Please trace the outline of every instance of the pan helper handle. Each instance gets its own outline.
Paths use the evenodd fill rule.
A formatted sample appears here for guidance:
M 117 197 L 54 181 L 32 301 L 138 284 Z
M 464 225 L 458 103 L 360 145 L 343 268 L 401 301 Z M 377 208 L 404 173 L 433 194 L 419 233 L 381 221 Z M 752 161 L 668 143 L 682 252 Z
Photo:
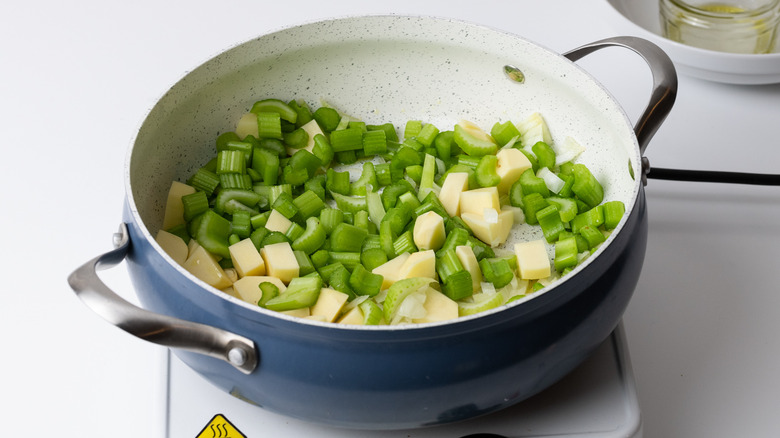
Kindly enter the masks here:
M 85 304 L 109 322 L 137 337 L 163 346 L 182 349 L 224 360 L 245 374 L 249 374 L 258 366 L 258 355 L 254 342 L 248 338 L 211 326 L 192 322 L 154 313 L 138 307 L 122 298 L 108 287 L 97 275 L 97 271 L 115 266 L 126 257 L 130 242 L 127 226 L 123 223 L 115 235 L 114 250 L 98 256 L 82 265 L 69 276 L 68 281 L 71 287 Z

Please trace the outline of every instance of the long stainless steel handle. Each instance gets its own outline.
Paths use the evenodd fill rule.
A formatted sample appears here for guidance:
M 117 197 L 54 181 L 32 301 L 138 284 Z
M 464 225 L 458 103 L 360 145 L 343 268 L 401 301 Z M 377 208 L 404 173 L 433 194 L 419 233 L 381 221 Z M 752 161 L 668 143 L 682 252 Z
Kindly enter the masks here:
M 150 342 L 164 346 L 199 353 L 226 361 L 245 374 L 249 374 L 258 366 L 258 352 L 253 341 L 245 337 L 208 325 L 183 320 L 145 310 L 125 300 L 109 288 L 98 276 L 97 271 L 112 267 L 120 263 L 127 255 L 130 243 L 129 235 L 126 224 L 121 224 L 119 232 L 114 235 L 114 249 L 87 262 L 73 272 L 68 278 L 70 286 L 87 306 L 109 322 L 135 336 Z
M 653 86 L 649 102 L 644 111 L 636 123 L 634 129 L 642 154 L 644 152 L 650 140 L 664 121 L 671 110 L 676 98 L 678 83 L 676 71 L 673 62 L 663 50 L 652 42 L 640 38 L 627 36 L 619 36 L 605 39 L 588 44 L 564 53 L 564 56 L 573 61 L 578 60 L 587 55 L 601 49 L 609 47 L 621 47 L 629 49 L 641 56 L 647 63 L 651 71 L 653 82 Z

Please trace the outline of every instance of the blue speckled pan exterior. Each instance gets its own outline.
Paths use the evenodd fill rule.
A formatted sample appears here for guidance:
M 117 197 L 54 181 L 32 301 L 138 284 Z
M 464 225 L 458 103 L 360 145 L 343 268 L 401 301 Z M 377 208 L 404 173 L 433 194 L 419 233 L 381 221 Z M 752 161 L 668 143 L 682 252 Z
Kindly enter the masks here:
M 515 35 L 463 22 L 425 17 L 373 16 L 336 19 L 283 29 L 236 46 L 188 73 L 165 94 L 147 116 L 129 153 L 126 169 L 127 199 L 125 214 L 132 242 L 128 265 L 133 283 L 145 309 L 230 330 L 254 340 L 259 351 L 259 367 L 247 376 L 222 361 L 176 350 L 181 359 L 215 385 L 257 406 L 293 417 L 349 428 L 398 429 L 455 422 L 508 407 L 550 386 L 583 361 L 614 330 L 634 290 L 644 258 L 647 233 L 647 215 L 641 182 L 630 177 L 629 167 L 639 176 L 640 152 L 632 128 L 620 106 L 590 75 L 562 56 Z M 546 117 L 555 142 L 571 135 L 587 148 L 581 159 L 604 184 L 607 200 L 620 199 L 627 205 L 627 215 L 605 244 L 570 276 L 535 296 L 483 314 L 444 323 L 399 327 L 349 327 L 302 320 L 263 310 L 211 288 L 175 264 L 153 240 L 162 220 L 167 191 L 172 180 L 184 180 L 213 154 L 214 140 L 219 133 L 234 129 L 236 121 L 258 98 L 303 99 L 317 107 L 322 100 L 370 123 L 394 122 L 400 128 L 407 119 L 420 119 L 446 129 L 466 118 L 488 129 L 497 121 L 521 121 L 535 111 Z M 508 63 L 521 69 L 527 78 L 522 85 L 509 80 L 502 70 Z M 540 238 L 539 231 L 519 228 L 510 240 Z

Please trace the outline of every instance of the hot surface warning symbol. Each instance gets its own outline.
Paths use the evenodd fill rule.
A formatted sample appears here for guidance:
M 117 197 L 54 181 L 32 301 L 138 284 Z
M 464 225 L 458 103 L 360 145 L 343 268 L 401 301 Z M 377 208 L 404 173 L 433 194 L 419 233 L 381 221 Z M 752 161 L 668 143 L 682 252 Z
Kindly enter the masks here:
M 246 438 L 246 436 L 242 433 L 228 420 L 222 414 L 216 414 L 196 437 L 197 438 Z

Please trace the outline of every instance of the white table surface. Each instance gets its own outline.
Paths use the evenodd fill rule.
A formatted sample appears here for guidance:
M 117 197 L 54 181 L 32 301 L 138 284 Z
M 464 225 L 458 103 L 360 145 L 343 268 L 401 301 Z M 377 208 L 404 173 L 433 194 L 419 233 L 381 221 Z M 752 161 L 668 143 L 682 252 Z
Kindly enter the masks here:
M 0 381 L 5 400 L 3 436 L 162 436 L 160 347 L 142 342 L 103 321 L 76 299 L 65 279 L 77 265 L 111 248 L 111 236 L 120 222 L 124 190 L 121 172 L 129 143 L 149 108 L 180 76 L 223 49 L 273 29 L 320 18 L 367 13 L 408 13 L 459 18 L 511 31 L 560 52 L 615 33 L 600 0 L 496 1 L 300 1 L 294 2 L 222 1 L 61 1 L 33 1 L 0 4 L 0 133 L 5 154 L 0 161 L 2 265 L 4 304 L 0 308 L 3 355 Z M 780 258 L 780 189 L 774 188 L 652 181 L 647 186 L 650 220 L 649 247 L 642 276 L 624 322 L 637 381 L 646 437 L 777 436 L 780 423 L 780 335 L 780 296 L 775 278 Z M 780 118 L 780 85 L 747 87 L 716 84 L 681 75 L 677 105 L 646 153 L 656 166 L 767 172 L 777 172 L 780 153 L 777 129 Z M 611 90 L 633 118 L 644 108 L 650 85 L 648 72 L 639 58 L 616 49 L 594 55 L 580 62 Z M 104 277 L 127 298 L 134 297 L 126 274 L 120 267 Z

